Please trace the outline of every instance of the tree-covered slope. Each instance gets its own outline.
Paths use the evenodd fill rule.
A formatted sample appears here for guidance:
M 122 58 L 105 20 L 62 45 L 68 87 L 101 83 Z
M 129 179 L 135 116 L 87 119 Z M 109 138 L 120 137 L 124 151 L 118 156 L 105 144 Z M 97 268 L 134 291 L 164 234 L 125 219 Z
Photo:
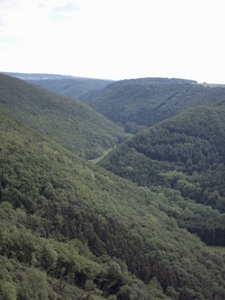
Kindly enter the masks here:
M 133 172 L 130 169 L 130 175 L 136 176 L 136 182 L 140 185 L 146 185 L 157 184 L 159 179 L 159 173 L 164 170 L 175 170 L 183 172 L 188 175 L 195 173 L 203 173 L 213 166 L 225 163 L 225 104 L 217 106 L 209 107 L 199 107 L 190 109 L 174 117 L 157 124 L 154 126 L 144 130 L 129 139 L 109 153 L 100 163 L 100 164 L 121 176 L 122 169 L 126 170 L 129 166 L 134 168 Z M 149 166 L 145 168 L 145 162 L 148 162 Z M 154 167 L 150 168 L 152 163 Z
M 31 127 L 48 136 L 68 149 L 77 153 L 87 158 L 93 158 L 102 154 L 103 150 L 108 149 L 116 144 L 124 135 L 123 131 L 113 123 L 86 105 L 80 102 L 64 96 L 58 95 L 36 86 L 16 78 L 0 74 L 0 105 L 11 114 L 22 120 Z
M 170 119 L 164 121 L 148 129 L 144 130 L 128 140 L 112 151 L 100 162 L 100 165 L 120 176 L 128 179 L 136 183 L 141 186 L 147 186 L 154 190 L 165 188 L 171 189 L 179 192 L 182 197 L 205 205 L 210 205 L 213 209 L 218 209 L 221 213 L 225 213 L 225 125 L 224 121 L 225 117 L 225 103 L 221 102 L 220 104 L 212 107 L 198 107 L 190 109 Z M 189 216 L 185 222 L 187 227 L 193 232 L 197 232 L 205 242 L 225 245 L 225 228 L 220 219 L 214 219 L 215 223 L 210 225 L 207 219 L 199 219 L 196 212 L 196 216 Z M 211 233 L 206 232 L 207 227 L 212 227 Z M 221 229 L 220 233 L 215 234 L 215 230 Z M 192 225 L 198 220 L 199 224 Z M 194 206 L 191 207 L 195 210 Z
M 120 300 L 181 299 L 225 299 L 224 258 L 218 254 L 210 254 L 198 238 L 177 227 L 176 221 L 157 207 L 165 205 L 167 200 L 162 193 L 152 192 L 147 188 L 141 188 L 130 182 L 85 161 L 67 150 L 25 127 L 18 121 L 13 120 L 5 112 L 0 112 L 0 162 L 1 166 L 0 179 L 0 270 L 0 299 L 22 300 L 35 299 L 116 299 Z
M 142 79 L 136 79 L 119 81 L 111 84 L 100 91 L 90 93 L 81 97 L 81 100 L 87 103 L 93 108 L 108 118 L 115 123 L 124 126 L 127 133 L 136 133 L 145 127 L 149 127 L 161 121 L 171 117 L 191 107 L 202 105 L 209 105 L 218 100 L 225 98 L 225 87 L 212 87 L 200 85 L 193 81 L 177 79 L 155 78 L 144 78 Z

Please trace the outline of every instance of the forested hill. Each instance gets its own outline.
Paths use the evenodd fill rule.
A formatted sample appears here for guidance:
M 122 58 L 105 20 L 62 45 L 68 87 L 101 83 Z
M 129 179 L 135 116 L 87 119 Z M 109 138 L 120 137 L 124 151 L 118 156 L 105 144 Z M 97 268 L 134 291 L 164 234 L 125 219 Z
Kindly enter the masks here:
M 1 166 L 0 181 L 0 297 L 5 300 L 52 299 L 91 299 L 95 300 L 110 299 L 126 300 L 177 299 L 216 299 L 221 300 L 225 299 L 224 258 L 218 254 L 210 254 L 198 238 L 177 227 L 176 221 L 161 210 L 169 200 L 162 193 L 152 192 L 147 188 L 140 187 L 86 161 L 42 136 L 36 131 L 32 131 L 10 117 L 5 113 L 0 111 L 0 160 Z
M 112 80 L 108 80 L 89 78 L 60 75 L 52 74 L 37 74 L 15 73 L 4 73 L 4 74 L 19 78 L 47 89 L 53 92 L 67 96 L 78 100 L 80 96 L 89 92 L 89 91 L 101 89 L 108 85 L 108 84 L 112 83 Z
M 171 117 L 191 107 L 202 105 L 209 105 L 218 100 L 225 98 L 225 87 L 214 87 L 204 86 L 192 81 L 178 79 L 156 78 L 144 78 L 140 79 L 136 79 L 119 81 L 111 84 L 102 90 L 90 93 L 81 97 L 80 99 L 105 116 L 115 123 L 124 126 L 127 133 L 136 133 L 145 127 L 149 127 L 161 121 Z
M 162 173 L 168 171 L 174 171 L 181 172 L 188 175 L 204 174 L 211 170 L 224 165 L 225 161 L 225 102 L 218 106 L 204 107 L 205 106 L 190 109 L 170 119 L 164 121 L 139 133 L 123 143 L 111 152 L 100 161 L 100 164 L 114 173 L 132 180 L 142 186 L 161 185 L 166 184 L 165 179 Z
M 28 125 L 33 128 L 48 136 L 68 149 L 75 152 L 84 157 L 89 158 L 93 158 L 102 155 L 103 151 L 117 144 L 120 139 L 124 137 L 124 133 L 122 129 L 88 106 L 76 100 L 50 92 L 46 90 L 16 78 L 0 74 L 0 105 L 11 114 L 22 120 Z
M 150 78 L 140 78 L 132 79 L 126 80 L 128 79 L 123 80 L 115 81 L 110 84 L 109 84 L 104 88 L 99 90 L 95 90 L 88 92 L 80 97 L 80 100 L 85 103 L 87 103 L 98 97 L 108 93 L 115 89 L 125 85 L 134 83 L 142 85 L 145 84 L 154 84 L 159 83 L 163 84 L 168 83 L 177 83 L 183 84 L 187 83 L 191 84 L 197 84 L 197 82 L 193 80 L 189 80 L 173 78 L 172 79 L 156 77 L 152 77 Z
M 213 209 L 218 209 L 221 213 L 225 213 L 225 121 L 225 101 L 212 107 L 198 107 L 190 109 L 170 119 L 164 121 L 150 128 L 139 133 L 122 144 L 107 155 L 100 163 L 100 165 L 120 176 L 128 179 L 136 183 L 141 186 L 149 186 L 152 190 L 165 188 L 169 190 L 178 191 L 181 196 L 192 201 L 206 205 L 210 205 Z M 218 218 L 213 220 L 218 224 L 210 225 L 209 219 L 200 219 L 196 212 L 192 204 L 191 206 L 195 212 L 185 220 L 190 223 L 185 225 L 192 231 L 196 232 L 206 242 L 210 244 L 218 244 L 225 245 L 225 227 Z M 216 230 L 221 232 L 216 235 Z M 179 212 L 176 216 L 180 217 Z M 200 224 L 196 224 L 197 220 Z

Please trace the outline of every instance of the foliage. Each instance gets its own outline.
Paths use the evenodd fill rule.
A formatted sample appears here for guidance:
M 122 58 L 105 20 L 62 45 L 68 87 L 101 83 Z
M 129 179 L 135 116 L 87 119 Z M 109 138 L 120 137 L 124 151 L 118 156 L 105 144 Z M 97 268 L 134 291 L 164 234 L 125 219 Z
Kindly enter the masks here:
M 63 96 L 57 95 L 53 93 L 25 82 L 19 79 L 0 74 L 0 106 L 13 115 L 24 122 L 29 126 L 54 140 L 68 149 L 88 159 L 95 158 L 102 155 L 103 151 L 115 145 L 123 139 L 124 135 L 123 130 L 89 107 L 80 102 Z
M 159 191 L 151 191 L 146 187 L 140 187 L 80 158 L 74 154 L 44 137 L 36 131 L 32 131 L 10 117 L 6 113 L 0 112 L 0 131 L 1 135 L 0 158 L 1 169 L 0 176 L 0 289 L 0 295 L 6 299 L 86 299 L 118 299 L 122 300 L 181 299 L 188 297 L 194 299 L 225 299 L 224 258 L 218 254 L 211 254 L 197 237 L 178 227 L 174 218 L 164 213 L 171 197 Z
M 127 133 L 135 134 L 144 128 L 149 127 L 159 122 L 176 115 L 181 112 L 189 108 L 201 105 L 209 105 L 217 101 L 225 98 L 225 87 L 207 87 L 200 85 L 193 81 L 177 79 L 157 78 L 144 78 L 142 79 L 135 79 L 119 81 L 108 85 L 108 86 L 101 90 L 94 93 L 91 92 L 86 95 L 81 96 L 81 100 L 87 103 L 93 108 L 115 123 L 123 127 Z
M 167 208 L 167 212 L 171 217 L 175 217 L 178 221 L 179 226 L 187 228 L 190 232 L 198 234 L 205 243 L 210 244 L 225 245 L 225 228 L 224 224 L 225 202 L 225 127 L 224 123 L 225 109 L 224 102 L 212 107 L 200 107 L 191 109 L 141 132 L 128 140 L 112 151 L 98 163 L 114 173 L 130 180 L 136 183 L 140 186 L 150 186 L 152 190 L 165 193 L 168 198 L 168 190 L 174 195 L 174 190 L 180 193 L 179 199 L 185 199 L 176 205 L 185 211 L 179 213 L 171 212 L 171 208 Z M 213 211 L 209 215 L 204 206 L 210 206 L 217 212 Z M 187 204 L 189 200 L 195 203 L 204 204 L 200 207 Z

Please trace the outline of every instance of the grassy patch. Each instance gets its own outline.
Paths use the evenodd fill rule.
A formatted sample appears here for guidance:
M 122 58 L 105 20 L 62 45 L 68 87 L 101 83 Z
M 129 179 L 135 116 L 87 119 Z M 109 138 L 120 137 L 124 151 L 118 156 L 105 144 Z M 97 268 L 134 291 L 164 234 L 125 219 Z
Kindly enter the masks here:
M 218 246 L 212 245 L 214 246 L 206 246 L 206 247 L 211 253 L 218 252 L 222 254 L 225 254 L 225 246 Z

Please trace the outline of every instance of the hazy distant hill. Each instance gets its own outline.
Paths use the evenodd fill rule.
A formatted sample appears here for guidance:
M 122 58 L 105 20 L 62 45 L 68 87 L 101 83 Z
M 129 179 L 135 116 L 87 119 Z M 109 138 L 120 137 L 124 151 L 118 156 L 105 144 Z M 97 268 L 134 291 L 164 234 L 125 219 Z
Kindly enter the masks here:
M 164 211 L 172 206 L 172 201 L 161 192 L 151 192 L 148 188 L 140 187 L 105 170 L 89 163 L 44 137 L 36 131 L 32 131 L 0 110 L 0 159 L 1 165 L 0 182 L 0 295 L 2 299 L 22 300 L 35 299 L 93 299 L 97 300 L 108 299 L 128 300 L 175 299 L 216 299 L 221 300 L 225 299 L 224 258 L 219 254 L 210 254 L 198 238 L 183 229 L 179 229 L 174 218 L 168 216 Z M 208 215 L 214 214 L 212 210 L 207 209 Z M 184 204 L 185 200 L 180 197 L 180 201 Z M 34 92 L 33 87 L 29 88 Z
M 58 80 L 65 79 L 71 79 L 75 78 L 75 77 L 68 75 L 53 74 L 39 73 L 27 73 L 9 72 L 1 72 L 1 73 L 6 75 L 11 76 L 24 80 L 51 80 L 56 79 L 54 80 L 60 79 Z
M 15 73 L 4 73 L 7 75 L 13 76 L 27 81 L 47 89 L 56 93 L 64 95 L 78 100 L 80 96 L 90 91 L 95 90 L 101 89 L 108 85 L 108 84 L 112 83 L 112 80 L 106 80 L 89 78 L 69 76 L 62 75 L 46 74 L 37 74 Z
M 0 74 L 0 105 L 7 111 L 23 121 L 28 125 L 33 128 L 48 136 L 68 149 L 77 153 L 87 158 L 93 158 L 101 155 L 103 150 L 108 149 L 116 144 L 124 135 L 122 129 L 86 105 L 80 102 L 67 97 L 56 94 L 16 78 Z
M 171 117 L 191 107 L 202 105 L 209 105 L 218 100 L 225 98 L 225 87 L 207 87 L 200 85 L 193 81 L 178 79 L 156 78 L 143 78 L 141 79 L 136 79 L 119 81 L 111 84 L 99 91 L 91 92 L 81 97 L 80 100 L 88 104 L 93 108 L 115 123 L 124 126 L 127 133 L 136 133 L 142 129 L 153 125 L 161 121 Z
M 67 79 L 60 79 L 38 80 L 28 80 L 28 82 L 32 83 L 47 89 L 54 92 L 79 100 L 79 97 L 84 94 L 90 91 L 103 88 L 113 81 L 97 79 L 81 78 L 77 77 L 79 78 Z

